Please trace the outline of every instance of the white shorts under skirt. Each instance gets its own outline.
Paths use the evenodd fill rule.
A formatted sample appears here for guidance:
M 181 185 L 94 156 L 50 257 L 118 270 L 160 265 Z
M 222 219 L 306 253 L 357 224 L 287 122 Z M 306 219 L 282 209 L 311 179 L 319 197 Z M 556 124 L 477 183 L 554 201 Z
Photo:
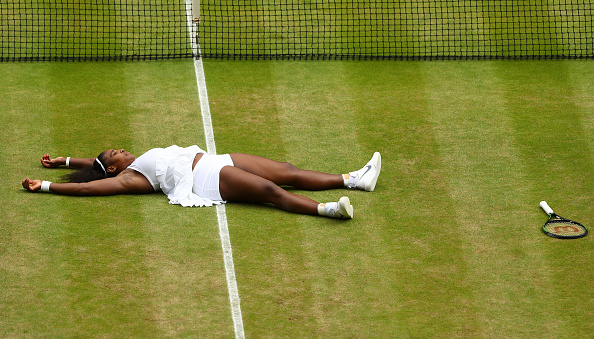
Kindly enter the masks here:
M 235 166 L 229 154 L 215 155 L 203 154 L 203 155 L 196 165 L 193 171 L 194 179 L 192 192 L 200 196 L 215 201 L 223 201 L 220 194 L 219 186 L 221 169 L 226 166 Z

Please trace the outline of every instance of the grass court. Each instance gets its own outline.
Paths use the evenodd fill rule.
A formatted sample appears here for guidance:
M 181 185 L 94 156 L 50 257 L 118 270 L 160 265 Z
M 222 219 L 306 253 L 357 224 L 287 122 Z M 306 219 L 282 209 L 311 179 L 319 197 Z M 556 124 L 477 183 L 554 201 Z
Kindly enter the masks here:
M 299 192 L 324 203 L 348 194 L 355 209 L 355 218 L 349 221 L 294 215 L 263 205 L 227 204 L 226 208 L 245 333 L 250 338 L 320 337 L 372 338 L 586 338 L 594 332 L 593 236 L 575 240 L 557 240 L 545 236 L 539 227 L 548 219 L 537 204 L 545 199 L 558 214 L 594 227 L 594 62 L 587 60 L 543 61 L 219 61 L 205 59 L 204 65 L 217 152 L 244 152 L 290 162 L 304 168 L 343 173 L 361 168 L 377 150 L 384 160 L 375 192 L 347 191 Z M 0 197 L 0 338 L 102 337 L 235 337 L 215 208 L 185 208 L 169 205 L 165 194 L 83 198 L 24 192 L 19 183 L 26 177 L 56 181 L 68 170 L 43 168 L 38 160 L 45 152 L 53 156 L 94 157 L 107 148 L 125 148 L 138 156 L 153 147 L 206 145 L 192 60 L 171 61 L 60 63 L 0 63 L 1 90 Z

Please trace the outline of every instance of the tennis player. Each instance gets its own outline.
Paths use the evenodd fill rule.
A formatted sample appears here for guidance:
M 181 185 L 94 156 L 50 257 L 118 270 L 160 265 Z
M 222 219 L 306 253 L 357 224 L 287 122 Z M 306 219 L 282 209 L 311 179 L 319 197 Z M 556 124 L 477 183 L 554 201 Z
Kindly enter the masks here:
M 305 190 L 323 190 L 345 188 L 373 191 L 381 169 L 381 157 L 379 152 L 375 153 L 370 161 L 360 170 L 344 174 L 332 174 L 300 169 L 290 163 L 280 162 L 257 156 L 239 153 L 219 155 L 210 155 L 196 145 L 184 148 L 175 145 L 165 148 L 154 148 L 137 158 L 132 154 L 122 149 L 110 149 L 103 152 L 96 158 L 76 158 L 64 157 L 52 158 L 47 154 L 40 159 L 43 167 L 52 168 L 64 166 L 78 169 L 65 177 L 66 183 L 55 183 L 47 181 L 26 179 L 22 181 L 22 187 L 31 192 L 41 191 L 74 196 L 98 196 L 122 194 L 144 194 L 162 191 L 168 196 L 170 204 L 178 204 L 186 207 L 193 206 L 210 206 L 227 202 L 239 202 L 270 203 L 282 210 L 295 213 L 348 219 L 353 217 L 353 208 L 348 197 L 343 197 L 336 202 L 320 203 L 306 197 L 285 190 L 280 186 L 288 186 Z

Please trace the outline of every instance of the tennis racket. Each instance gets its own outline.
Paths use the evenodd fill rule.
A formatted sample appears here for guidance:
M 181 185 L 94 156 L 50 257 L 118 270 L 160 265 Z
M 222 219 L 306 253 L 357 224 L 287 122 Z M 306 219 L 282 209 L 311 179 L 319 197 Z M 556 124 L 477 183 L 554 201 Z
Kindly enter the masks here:
M 540 204 L 541 208 L 549 215 L 549 219 L 542 227 L 545 234 L 551 237 L 563 239 L 572 239 L 584 237 L 588 234 L 588 229 L 580 223 L 564 218 L 554 213 L 554 212 L 545 201 L 541 201 Z

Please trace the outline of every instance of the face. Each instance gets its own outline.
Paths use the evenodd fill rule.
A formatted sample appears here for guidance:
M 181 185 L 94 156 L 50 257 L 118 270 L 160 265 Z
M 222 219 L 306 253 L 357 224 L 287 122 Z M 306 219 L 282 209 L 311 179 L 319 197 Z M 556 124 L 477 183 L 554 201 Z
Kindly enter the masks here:
M 107 172 L 115 172 L 119 173 L 129 166 L 135 159 L 134 155 L 122 149 L 110 149 L 104 152 L 105 165 L 107 166 Z

